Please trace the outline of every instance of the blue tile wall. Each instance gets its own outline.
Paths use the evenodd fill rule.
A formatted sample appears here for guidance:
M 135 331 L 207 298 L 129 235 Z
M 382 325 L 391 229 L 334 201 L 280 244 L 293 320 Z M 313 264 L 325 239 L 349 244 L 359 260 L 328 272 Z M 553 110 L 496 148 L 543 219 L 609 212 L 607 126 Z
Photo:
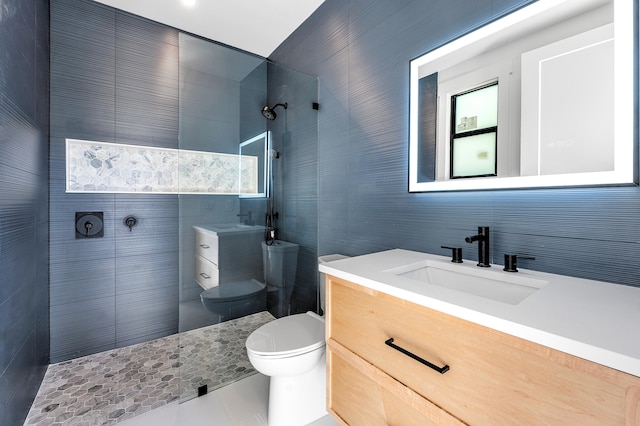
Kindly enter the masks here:
M 115 95 L 115 129 L 117 142 L 171 148 L 177 148 L 179 115 L 178 52 L 178 35 L 177 31 L 156 23 L 123 13 L 117 12 L 115 16 L 115 74 L 116 78 Z
M 173 334 L 178 331 L 178 236 L 178 196 L 153 194 L 65 194 L 65 137 L 108 142 L 178 148 L 178 31 L 87 0 L 52 0 L 51 5 L 51 128 L 50 151 L 50 282 L 51 363 Z M 104 211 L 105 236 L 97 239 L 75 239 L 74 223 L 76 211 Z M 139 224 L 131 231 L 121 223 L 127 215 L 137 216 Z
M 312 103 L 317 101 L 318 93 L 318 83 L 316 77 L 270 63 L 268 69 L 268 89 L 269 105 L 286 102 L 288 106 L 287 110 L 278 107 L 276 120 L 268 123 L 273 136 L 273 148 L 280 153 L 280 158 L 274 160 L 274 184 L 275 210 L 279 213 L 277 238 L 298 244 L 299 248 L 295 286 L 291 297 L 290 308 L 291 313 L 315 311 L 317 300 L 317 234 L 318 212 L 318 165 L 317 161 L 318 139 L 318 112 L 312 108 Z
M 236 153 L 239 140 L 238 130 L 239 92 L 237 83 L 210 73 L 204 68 L 198 69 L 185 63 L 180 65 L 180 81 L 181 79 L 179 137 L 181 149 L 206 151 L 211 150 L 228 153 Z M 202 289 L 194 280 L 195 264 L 195 238 L 193 226 L 212 223 L 237 222 L 238 196 L 209 196 L 184 194 L 180 196 L 180 255 L 181 269 L 180 302 L 198 300 Z M 203 53 L 209 58 L 204 63 L 214 62 L 221 59 L 215 56 L 227 49 L 187 35 L 180 47 L 186 57 L 194 56 L 196 51 Z
M 416 194 L 407 193 L 409 61 L 418 56 L 530 2 L 526 0 L 456 0 L 380 2 L 361 0 L 326 0 L 314 14 L 271 55 L 270 59 L 281 65 L 320 77 L 320 95 L 318 160 L 318 254 L 338 253 L 356 255 L 398 247 L 446 255 L 441 245 L 462 245 L 464 258 L 476 260 L 476 248 L 463 242 L 464 237 L 473 233 L 478 225 L 492 226 L 493 263 L 501 263 L 503 253 L 528 253 L 537 259 L 522 266 L 532 269 L 601 280 L 639 287 L 640 229 L 637 223 L 637 212 L 640 207 L 640 191 L 638 187 L 525 190 Z
M 176 30 L 88 0 L 52 0 L 51 91 L 50 219 L 51 227 L 51 361 L 55 362 L 173 334 L 178 331 L 179 303 L 197 299 L 202 289 L 193 280 L 194 243 L 192 224 L 238 221 L 239 199 L 232 196 L 190 196 L 115 194 L 65 194 L 65 137 L 120 143 L 209 151 L 212 141 L 219 152 L 235 152 L 243 132 L 261 133 L 267 127 L 259 111 L 266 99 L 266 63 L 241 82 L 230 83 L 224 79 L 195 70 L 181 69 L 179 65 L 180 36 Z M 73 222 L 76 211 L 104 211 L 105 237 L 98 239 L 75 239 Z M 243 208 L 249 207 L 260 218 L 266 210 L 264 200 L 242 200 Z M 126 215 L 136 215 L 139 224 L 131 231 L 121 223 Z M 219 47 L 227 61 L 243 53 Z
M 267 75 L 268 65 L 266 59 L 263 63 L 245 77 L 240 84 L 240 141 L 247 140 L 267 130 L 268 123 L 261 113 L 262 107 L 267 104 Z M 241 198 L 239 201 L 239 212 L 252 212 L 252 219 L 258 225 L 266 225 L 266 215 L 268 208 L 268 200 L 265 198 Z
M 0 424 L 7 425 L 22 424 L 38 389 L 49 360 L 48 267 L 48 143 L 49 109 L 48 97 L 49 85 L 49 6 L 47 0 L 1 0 L 0 8 L 2 16 L 0 23 L 0 345 Z
M 260 112 L 266 100 L 267 72 L 265 60 L 224 46 L 190 36 L 181 35 L 181 55 L 186 58 L 192 58 L 198 55 L 199 60 L 192 64 L 187 60 L 182 63 L 180 69 L 181 88 L 180 99 L 180 149 L 210 151 L 237 154 L 239 143 L 262 133 L 266 130 L 266 123 Z M 237 214 L 251 211 L 253 220 L 260 225 L 264 225 L 266 206 L 265 199 L 241 199 L 233 195 L 180 195 L 180 239 L 181 285 L 180 302 L 198 300 L 203 289 L 194 280 L 195 262 L 195 237 L 193 226 L 217 223 L 235 223 L 245 220 Z M 181 323 L 181 331 L 186 330 Z

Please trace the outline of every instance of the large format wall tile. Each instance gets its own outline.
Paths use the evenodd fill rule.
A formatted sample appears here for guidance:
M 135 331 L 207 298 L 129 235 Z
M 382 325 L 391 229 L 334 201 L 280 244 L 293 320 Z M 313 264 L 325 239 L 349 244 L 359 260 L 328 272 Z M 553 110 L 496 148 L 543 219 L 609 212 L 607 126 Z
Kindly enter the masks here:
M 51 135 L 56 137 L 85 139 L 89 138 L 105 142 L 114 142 L 115 135 L 115 10 L 89 1 L 58 0 L 51 3 Z
M 178 149 L 178 31 L 87 0 L 52 0 L 51 5 L 51 158 L 50 162 L 51 278 L 51 361 L 56 362 L 171 334 L 177 331 L 178 258 L 177 221 L 178 198 L 174 195 L 76 194 L 65 192 L 65 139 L 70 138 Z M 75 239 L 75 212 L 104 212 L 104 238 Z M 134 214 L 140 223 L 131 231 L 123 225 L 123 218 Z
M 138 145 L 150 145 L 156 147 L 177 148 L 179 124 L 178 97 L 179 93 L 178 74 L 178 32 L 174 29 L 122 13 L 116 13 L 116 20 L 116 102 L 116 140 L 121 143 L 132 143 Z
M 287 110 L 278 107 L 276 120 L 268 124 L 273 134 L 273 148 L 280 153 L 280 158 L 274 160 L 275 210 L 279 213 L 278 226 L 278 237 L 283 240 L 295 243 L 299 245 L 295 286 L 291 298 L 291 313 L 316 310 L 317 300 L 317 249 L 318 169 L 317 165 L 318 137 L 318 112 L 312 108 L 312 103 L 317 101 L 318 91 L 318 83 L 316 77 L 269 63 L 268 71 L 269 105 L 288 102 Z
M 0 5 L 0 143 L 0 394 L 0 424 L 7 425 L 22 424 L 39 387 L 49 359 L 48 266 L 48 191 L 47 178 L 49 106 L 48 98 L 49 86 L 48 46 L 49 42 L 48 5 L 47 0 L 1 0 Z

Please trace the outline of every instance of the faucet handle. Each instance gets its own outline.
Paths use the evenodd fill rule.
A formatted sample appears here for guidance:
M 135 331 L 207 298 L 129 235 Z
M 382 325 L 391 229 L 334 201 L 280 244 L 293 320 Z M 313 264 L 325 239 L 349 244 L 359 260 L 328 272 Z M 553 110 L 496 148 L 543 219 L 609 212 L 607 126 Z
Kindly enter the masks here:
M 518 272 L 517 265 L 517 259 L 535 260 L 535 257 L 521 255 L 511 254 L 504 254 L 504 266 L 503 270 L 507 272 Z
M 463 263 L 462 256 L 462 248 L 456 247 L 441 246 L 441 248 L 448 249 L 452 250 L 452 257 L 451 262 L 458 263 Z

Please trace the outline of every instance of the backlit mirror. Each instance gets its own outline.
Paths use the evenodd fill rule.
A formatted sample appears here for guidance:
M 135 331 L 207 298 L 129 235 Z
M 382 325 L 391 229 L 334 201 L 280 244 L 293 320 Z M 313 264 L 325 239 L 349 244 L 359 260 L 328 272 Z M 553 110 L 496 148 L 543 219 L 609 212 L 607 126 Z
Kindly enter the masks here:
M 411 61 L 410 68 L 409 192 L 601 185 L 628 185 L 637 183 L 637 166 L 634 153 L 636 116 L 634 112 L 635 84 L 634 0 L 540 0 Z

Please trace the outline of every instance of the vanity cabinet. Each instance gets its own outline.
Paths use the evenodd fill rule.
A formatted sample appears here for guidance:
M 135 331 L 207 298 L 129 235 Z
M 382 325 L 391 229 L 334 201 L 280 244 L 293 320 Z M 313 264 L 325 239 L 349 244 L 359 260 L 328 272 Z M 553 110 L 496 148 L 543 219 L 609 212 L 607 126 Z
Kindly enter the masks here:
M 345 425 L 401 424 L 406 425 L 454 425 L 459 424 L 482 425 L 511 424 L 558 425 L 562 424 L 591 425 L 640 425 L 640 378 L 519 338 L 502 333 L 342 279 L 327 276 L 327 409 Z M 432 368 L 411 357 L 409 353 L 432 364 Z M 391 338 L 392 342 L 399 350 L 385 343 Z
M 263 228 L 241 228 L 219 229 L 213 226 L 211 228 L 195 226 L 195 280 L 205 290 L 224 283 L 252 279 L 263 281 L 262 271 L 262 259 L 261 244 L 263 237 Z

